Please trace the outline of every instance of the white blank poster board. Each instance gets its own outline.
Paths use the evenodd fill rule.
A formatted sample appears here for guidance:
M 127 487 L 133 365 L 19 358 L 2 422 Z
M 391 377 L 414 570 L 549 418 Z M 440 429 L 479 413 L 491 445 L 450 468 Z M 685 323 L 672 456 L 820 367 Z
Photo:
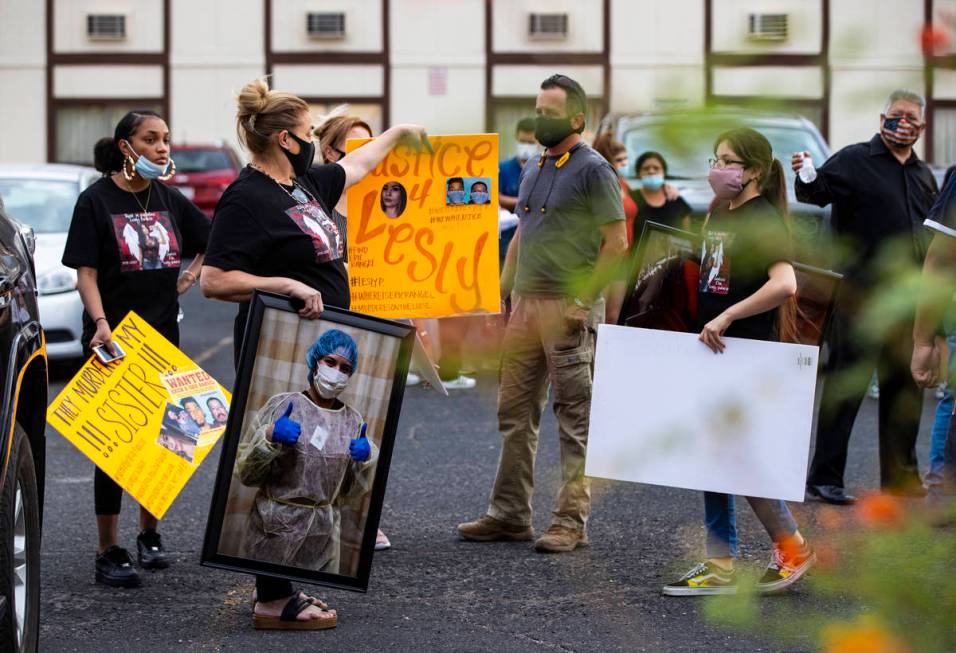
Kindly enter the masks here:
M 692 334 L 607 325 L 601 325 L 598 334 L 586 467 L 587 476 L 741 495 L 803 501 L 811 432 L 818 357 L 818 347 L 724 337 L 726 352 L 716 355 Z

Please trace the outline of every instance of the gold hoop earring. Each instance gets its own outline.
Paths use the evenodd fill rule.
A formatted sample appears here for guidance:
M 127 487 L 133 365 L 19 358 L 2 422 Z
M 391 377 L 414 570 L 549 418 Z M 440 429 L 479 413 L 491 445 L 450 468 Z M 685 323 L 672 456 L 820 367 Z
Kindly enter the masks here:
M 176 166 L 175 162 L 171 156 L 169 159 L 169 169 L 167 173 L 156 178 L 161 181 L 167 181 L 173 177 L 176 173 Z
M 128 154 L 123 161 L 122 169 L 122 173 L 125 180 L 129 182 L 133 181 L 135 173 L 135 164 L 132 159 Z M 129 171 L 127 170 L 127 166 L 129 166 Z

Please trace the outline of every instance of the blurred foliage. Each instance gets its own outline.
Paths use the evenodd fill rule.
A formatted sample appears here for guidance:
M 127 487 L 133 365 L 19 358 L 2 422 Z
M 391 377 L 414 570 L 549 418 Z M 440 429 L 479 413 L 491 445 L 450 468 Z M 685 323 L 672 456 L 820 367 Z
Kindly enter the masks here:
M 793 645 L 807 642 L 808 633 L 824 653 L 950 653 L 956 650 L 956 574 L 951 573 L 956 557 L 956 502 L 947 509 L 913 511 L 904 501 L 878 493 L 865 497 L 854 509 L 822 507 L 817 531 L 812 539 L 820 561 L 803 581 L 818 601 L 794 611 L 788 601 L 762 601 L 750 590 L 733 597 L 709 599 L 704 607 L 707 618 L 723 627 L 758 631 L 761 635 Z M 842 601 L 846 607 L 838 618 L 825 606 Z

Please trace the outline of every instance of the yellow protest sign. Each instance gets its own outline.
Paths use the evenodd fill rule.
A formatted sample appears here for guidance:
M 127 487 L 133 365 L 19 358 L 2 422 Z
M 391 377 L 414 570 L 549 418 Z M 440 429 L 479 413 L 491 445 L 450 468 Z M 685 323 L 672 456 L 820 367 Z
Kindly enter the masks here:
M 498 313 L 500 308 L 498 239 L 498 134 L 429 136 L 431 149 L 417 150 L 400 144 L 368 176 L 348 190 L 348 239 L 351 309 L 360 312 L 386 318 L 428 318 L 481 312 Z M 347 148 L 350 152 L 365 143 L 368 139 L 349 139 Z
M 112 333 L 115 341 L 127 355 L 106 366 L 95 356 L 91 357 L 48 407 L 47 421 L 157 518 L 161 518 L 224 431 L 231 397 L 228 391 L 136 314 L 130 312 Z

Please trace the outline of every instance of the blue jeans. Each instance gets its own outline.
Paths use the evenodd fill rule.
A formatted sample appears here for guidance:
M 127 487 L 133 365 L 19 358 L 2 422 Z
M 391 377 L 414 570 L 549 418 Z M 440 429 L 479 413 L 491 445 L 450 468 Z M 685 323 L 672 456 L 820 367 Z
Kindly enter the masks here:
M 953 384 L 956 380 L 956 329 L 950 331 L 947 340 L 949 356 L 950 384 L 937 406 L 934 422 L 931 433 L 931 442 L 929 456 L 929 470 L 925 477 L 925 482 L 928 487 L 938 486 L 943 482 L 944 474 L 944 455 L 947 435 L 954 404 L 954 389 Z
M 704 492 L 705 514 L 705 522 L 707 529 L 706 553 L 708 558 L 738 557 L 738 546 L 734 496 L 715 492 Z M 797 531 L 797 525 L 784 501 L 753 497 L 745 497 L 775 543 Z

